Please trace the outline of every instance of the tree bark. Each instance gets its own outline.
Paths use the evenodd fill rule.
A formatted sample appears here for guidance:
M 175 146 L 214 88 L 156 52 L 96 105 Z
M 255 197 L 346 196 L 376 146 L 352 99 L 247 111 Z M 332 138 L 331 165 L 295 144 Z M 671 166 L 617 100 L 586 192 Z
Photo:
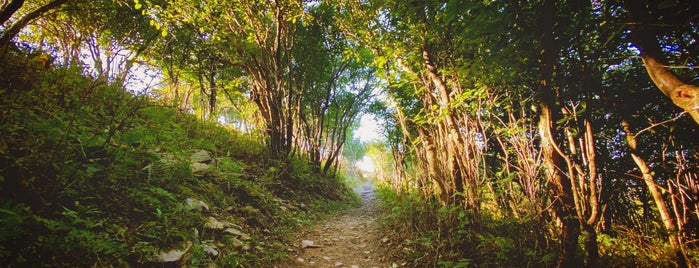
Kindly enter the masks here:
M 553 123 L 557 120 L 551 112 L 556 103 L 557 92 L 553 89 L 553 82 L 556 71 L 555 61 L 556 47 L 554 36 L 554 19 L 557 13 L 553 1 L 545 0 L 541 4 L 540 12 L 537 18 L 538 22 L 542 27 L 539 38 L 540 55 L 538 60 L 540 66 L 538 92 L 540 100 L 539 130 L 543 162 L 545 170 L 545 176 L 548 181 L 548 187 L 552 201 L 551 207 L 553 214 L 562 224 L 560 236 L 561 246 L 561 254 L 557 263 L 558 267 L 576 267 L 580 265 L 575 259 L 578 243 L 578 237 L 580 233 L 580 224 L 576 212 L 573 197 L 571 181 L 565 178 L 564 172 L 565 168 L 561 162 L 562 158 L 561 151 L 556 142 L 553 132 L 554 128 Z
M 0 11 L 0 25 L 4 24 L 5 22 L 11 18 L 13 14 L 17 12 L 23 5 L 25 1 L 26 0 L 13 0 L 8 3 L 3 5 L 1 10 Z
M 662 53 L 656 35 L 647 25 L 652 23 L 646 19 L 652 17 L 645 6 L 638 1 L 627 1 L 624 2 L 624 6 L 629 12 L 632 28 L 632 41 L 639 49 L 646 71 L 653 82 L 660 90 L 665 95 L 670 98 L 672 102 L 690 115 L 697 124 L 699 124 L 699 87 L 686 83 L 680 79 L 673 73 L 669 69 L 662 59 Z
M 652 174 L 649 166 L 641 156 L 637 153 L 637 143 L 634 132 L 633 133 L 627 120 L 622 120 L 622 126 L 625 133 L 631 156 L 634 162 L 642 173 L 642 178 L 648 189 L 658 209 L 663 224 L 668 234 L 667 238 L 673 251 L 676 256 L 677 263 L 679 267 L 688 267 L 688 263 L 682 242 L 679 236 L 676 224 L 661 192 L 660 188 L 655 181 Z
M 548 186 L 551 198 L 553 198 L 551 206 L 554 216 L 562 223 L 560 236 L 561 244 L 561 254 L 558 261 L 558 267 L 575 267 L 579 266 L 575 259 L 580 231 L 580 224 L 576 215 L 570 181 L 566 179 L 562 171 L 564 167 L 561 162 L 561 157 L 556 150 L 555 140 L 552 133 L 552 117 L 550 107 L 545 103 L 540 104 L 541 112 L 539 119 L 539 129 L 541 140 L 542 155 L 545 169 L 545 176 L 548 180 Z

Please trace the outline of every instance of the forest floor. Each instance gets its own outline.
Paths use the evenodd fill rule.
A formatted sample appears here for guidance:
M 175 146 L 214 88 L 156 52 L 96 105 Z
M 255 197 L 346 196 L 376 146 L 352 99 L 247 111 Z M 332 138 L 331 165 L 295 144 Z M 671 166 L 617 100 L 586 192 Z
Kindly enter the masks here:
M 331 267 L 372 268 L 397 267 L 401 264 L 393 254 L 391 248 L 390 232 L 381 229 L 376 219 L 382 214 L 379 208 L 380 200 L 376 199 L 373 185 L 368 182 L 358 191 L 363 201 L 361 206 L 346 211 L 334 216 L 328 220 L 322 221 L 311 227 L 301 231 L 294 236 L 295 240 L 293 253 L 288 267 Z

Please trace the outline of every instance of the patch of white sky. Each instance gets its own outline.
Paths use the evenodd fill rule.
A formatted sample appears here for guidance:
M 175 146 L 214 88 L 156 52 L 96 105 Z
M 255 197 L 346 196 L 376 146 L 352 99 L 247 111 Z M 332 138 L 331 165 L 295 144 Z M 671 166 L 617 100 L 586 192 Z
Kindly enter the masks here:
M 385 138 L 381 133 L 379 123 L 372 115 L 368 114 L 363 114 L 360 119 L 360 125 L 358 129 L 354 131 L 354 136 L 358 138 L 361 142 L 365 144 L 376 141 L 384 140 Z M 360 161 L 356 163 L 356 166 L 363 171 L 370 173 L 375 171 L 376 167 L 374 161 L 366 154 Z
M 354 131 L 354 136 L 358 138 L 361 142 L 366 143 L 370 142 L 383 140 L 384 138 L 381 132 L 379 123 L 372 115 L 368 114 L 363 114 L 360 119 L 360 125 L 358 129 Z
M 359 128 L 354 131 L 354 137 L 357 137 L 362 143 L 367 144 L 373 142 L 379 142 L 387 140 L 381 125 L 380 121 L 376 119 L 374 115 L 365 113 L 360 118 L 360 123 Z M 372 173 L 376 171 L 376 163 L 372 160 L 370 156 L 366 155 L 356 164 L 358 168 L 368 173 Z M 384 99 L 380 93 L 376 98 L 380 99 Z

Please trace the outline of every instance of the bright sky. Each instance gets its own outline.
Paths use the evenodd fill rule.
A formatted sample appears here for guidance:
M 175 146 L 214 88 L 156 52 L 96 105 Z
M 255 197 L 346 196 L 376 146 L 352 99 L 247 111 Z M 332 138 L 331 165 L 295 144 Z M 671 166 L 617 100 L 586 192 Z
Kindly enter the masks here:
M 379 122 L 374 119 L 371 115 L 364 114 L 360 119 L 360 127 L 355 131 L 354 136 L 359 138 L 363 142 L 368 142 L 378 140 L 382 140 L 385 138 L 380 134 L 379 127 Z M 375 172 L 375 166 L 373 162 L 369 157 L 365 155 L 357 164 L 358 168 L 366 172 Z
M 380 134 L 379 127 L 379 122 L 374 119 L 371 115 L 364 114 L 360 119 L 360 127 L 354 132 L 354 136 L 359 138 L 363 142 L 368 142 L 376 140 L 382 140 L 385 138 Z

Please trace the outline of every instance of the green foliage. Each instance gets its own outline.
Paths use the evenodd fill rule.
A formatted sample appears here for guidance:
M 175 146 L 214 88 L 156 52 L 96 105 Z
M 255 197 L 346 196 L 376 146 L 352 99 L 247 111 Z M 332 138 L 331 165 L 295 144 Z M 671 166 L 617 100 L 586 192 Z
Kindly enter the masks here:
M 532 219 L 498 218 L 481 215 L 480 225 L 475 225 L 473 212 L 454 205 L 442 206 L 439 202 L 424 200 L 420 194 L 407 192 L 397 194 L 388 187 L 380 187 L 377 194 L 383 201 L 388 213 L 383 223 L 407 238 L 402 246 L 408 248 L 406 259 L 412 260 L 414 265 L 430 265 L 444 267 L 465 267 L 474 265 L 480 267 L 554 267 L 557 252 L 544 252 L 541 247 L 547 243 L 551 243 L 540 223 Z M 415 233 L 411 230 L 421 230 Z
M 670 267 L 675 266 L 674 261 L 670 248 L 667 242 L 654 238 L 643 237 L 639 234 L 627 233 L 622 236 L 616 236 L 605 234 L 599 234 L 598 239 L 600 251 L 600 258 L 603 265 L 607 267 L 612 267 L 627 266 L 632 263 L 637 267 Z
M 316 215 L 307 210 L 329 211 L 352 199 L 350 192 L 337 178 L 315 174 L 305 160 L 291 159 L 289 163 L 267 160 L 263 144 L 212 122 L 201 122 L 192 116 L 144 97 L 131 95 L 123 89 L 85 77 L 79 69 L 47 68 L 35 60 L 41 56 L 18 51 L 9 51 L 0 68 L 0 153 L 0 266 L 135 266 L 152 264 L 161 251 L 193 243 L 183 264 L 195 266 L 210 264 L 265 267 L 284 257 L 287 245 L 269 242 L 280 239 L 290 229 Z M 203 227 L 211 215 L 222 218 L 241 227 L 251 238 L 238 248 L 231 241 L 232 237 Z M 210 163 L 207 170 L 194 173 L 189 155 L 200 150 L 207 150 L 215 160 Z M 225 241 L 225 245 L 218 248 L 218 258 L 206 253 L 204 245 L 212 241 Z M 199 204 L 187 206 L 187 199 L 203 201 L 208 209 Z M 271 235 L 260 233 L 265 229 L 279 232 Z
M 0 209 L 0 225 L 2 228 L 0 231 L 0 241 L 9 241 L 18 238 L 22 236 L 23 226 L 25 225 L 31 214 L 28 207 L 23 204 L 15 204 L 11 201 L 6 201 Z M 3 243 L 0 247 L 0 257 L 7 258 L 9 254 L 7 254 L 7 249 Z

